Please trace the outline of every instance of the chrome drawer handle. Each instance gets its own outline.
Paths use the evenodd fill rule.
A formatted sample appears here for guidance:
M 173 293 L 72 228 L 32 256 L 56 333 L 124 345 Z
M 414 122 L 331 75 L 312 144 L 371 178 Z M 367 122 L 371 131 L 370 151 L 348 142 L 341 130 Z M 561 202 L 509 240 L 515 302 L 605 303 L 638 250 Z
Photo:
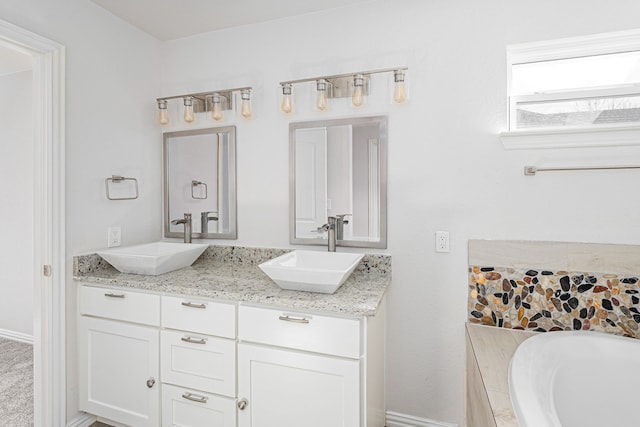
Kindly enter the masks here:
M 208 397 L 190 393 L 186 392 L 182 394 L 182 398 L 192 401 L 200 403 L 207 403 L 208 399 Z
M 107 297 L 114 298 L 125 298 L 125 294 L 120 294 L 108 293 L 103 294 Z
M 188 336 L 180 338 L 182 341 L 195 344 L 206 344 L 207 340 L 208 339 L 202 338 L 193 338 L 189 336 Z
M 181 304 L 184 306 L 194 308 L 202 309 L 206 309 L 207 305 L 204 303 L 193 303 L 189 301 L 183 301 Z
M 288 315 L 281 315 L 283 316 L 279 316 L 279 320 L 297 323 L 308 324 L 310 320 L 304 317 L 296 317 Z
M 146 384 L 148 388 L 152 388 L 155 384 L 156 380 L 153 378 L 149 378 L 146 382 Z

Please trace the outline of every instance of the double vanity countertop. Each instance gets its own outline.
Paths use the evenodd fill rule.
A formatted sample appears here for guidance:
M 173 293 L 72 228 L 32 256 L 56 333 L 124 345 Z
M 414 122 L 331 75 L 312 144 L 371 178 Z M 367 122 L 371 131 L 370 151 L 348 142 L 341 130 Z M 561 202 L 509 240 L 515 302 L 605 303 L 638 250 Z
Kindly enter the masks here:
M 327 294 L 286 290 L 281 289 L 265 274 L 259 269 L 258 264 L 290 251 L 282 249 L 252 248 L 225 246 L 209 246 L 192 266 L 157 276 L 127 274 L 119 272 L 96 254 L 82 255 L 74 257 L 74 279 L 82 283 L 113 288 L 124 288 L 170 295 L 179 295 L 209 298 L 224 301 L 239 302 L 319 312 L 333 313 L 351 316 L 374 316 L 391 281 L 391 257 L 387 255 L 378 255 L 366 254 L 356 269 L 343 285 L 333 294 Z

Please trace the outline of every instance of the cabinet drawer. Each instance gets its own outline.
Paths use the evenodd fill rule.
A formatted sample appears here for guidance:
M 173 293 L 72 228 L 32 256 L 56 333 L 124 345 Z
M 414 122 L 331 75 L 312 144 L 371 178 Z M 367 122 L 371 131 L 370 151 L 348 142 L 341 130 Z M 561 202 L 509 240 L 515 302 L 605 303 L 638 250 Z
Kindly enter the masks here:
M 79 295 L 79 300 L 80 314 L 89 315 L 126 321 L 156 326 L 160 325 L 160 297 L 156 295 L 105 288 L 84 286 L 80 286 Z
M 239 311 L 239 323 L 238 334 L 240 340 L 273 345 L 352 358 L 360 358 L 360 320 L 354 319 L 340 318 L 287 310 L 280 310 L 246 306 L 240 306 Z
M 220 303 L 186 297 L 182 297 L 162 296 L 162 326 L 168 328 L 189 331 L 203 334 L 219 336 L 229 338 L 235 338 L 236 334 L 236 324 L 235 305 L 230 303 Z
M 177 426 L 188 427 L 236 427 L 236 418 L 235 399 L 225 398 L 204 393 L 186 388 L 163 384 L 162 389 L 162 427 L 169 427 Z
M 161 375 L 163 383 L 168 383 L 229 396 L 235 396 L 236 346 L 235 341 L 184 332 L 162 330 L 161 335 Z

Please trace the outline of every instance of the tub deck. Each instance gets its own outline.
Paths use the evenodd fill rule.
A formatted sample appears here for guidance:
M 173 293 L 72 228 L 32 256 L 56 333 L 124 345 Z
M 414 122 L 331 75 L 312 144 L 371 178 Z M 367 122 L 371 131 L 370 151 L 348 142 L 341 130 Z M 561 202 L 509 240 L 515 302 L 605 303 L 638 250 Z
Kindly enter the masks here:
M 466 323 L 467 341 L 467 426 L 472 427 L 518 427 L 519 425 L 513 410 L 509 394 L 508 375 L 510 361 L 517 347 L 525 340 L 537 334 L 532 332 L 479 325 Z

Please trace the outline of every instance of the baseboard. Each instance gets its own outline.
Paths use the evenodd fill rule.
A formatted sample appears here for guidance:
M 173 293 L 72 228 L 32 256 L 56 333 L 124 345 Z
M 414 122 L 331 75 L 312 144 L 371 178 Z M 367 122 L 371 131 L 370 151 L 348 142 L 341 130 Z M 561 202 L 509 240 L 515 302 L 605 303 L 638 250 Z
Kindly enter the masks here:
M 458 425 L 449 423 L 440 422 L 428 419 L 420 418 L 413 416 L 387 411 L 386 416 L 386 427 L 458 427 Z
M 89 427 L 96 421 L 96 417 L 92 415 L 84 413 L 82 413 L 68 423 L 66 427 Z
M 34 340 L 33 335 L 29 335 L 17 332 L 1 329 L 0 330 L 0 337 L 29 344 L 33 345 Z

